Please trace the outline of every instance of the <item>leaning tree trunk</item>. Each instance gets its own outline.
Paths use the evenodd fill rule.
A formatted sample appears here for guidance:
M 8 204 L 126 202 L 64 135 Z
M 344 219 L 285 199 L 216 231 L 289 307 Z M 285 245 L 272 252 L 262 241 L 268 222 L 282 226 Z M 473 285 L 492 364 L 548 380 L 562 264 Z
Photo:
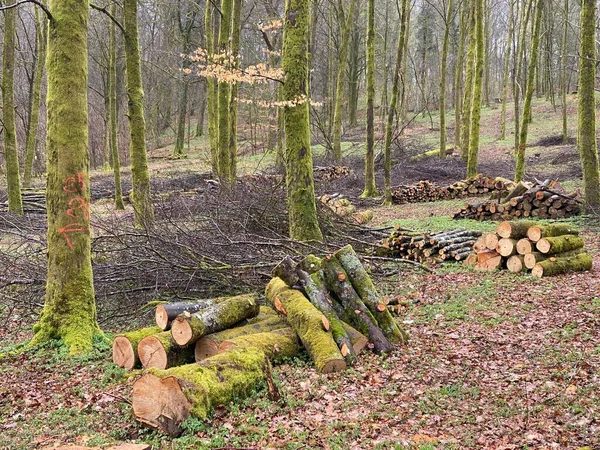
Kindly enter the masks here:
M 109 27 L 109 87 L 108 91 L 109 99 L 109 139 L 115 187 L 115 208 L 118 210 L 124 210 L 124 206 L 122 192 L 122 188 L 120 168 L 120 160 L 117 136 L 118 110 L 116 79 L 117 74 L 116 57 L 117 48 L 116 41 L 116 24 L 111 20 Z M 116 17 L 117 9 L 116 3 L 111 3 L 111 16 Z
M 81 353 L 91 350 L 94 336 L 101 333 L 97 323 L 92 271 L 89 211 L 90 192 L 89 188 L 88 115 L 87 90 L 87 29 L 89 6 L 86 0 L 50 0 L 50 8 L 53 18 L 50 22 L 47 65 L 48 90 L 47 95 L 48 124 L 47 129 L 48 174 L 47 179 L 47 208 L 48 226 L 46 299 L 39 323 L 35 325 L 32 344 L 37 344 L 53 339 L 62 339 L 71 354 Z

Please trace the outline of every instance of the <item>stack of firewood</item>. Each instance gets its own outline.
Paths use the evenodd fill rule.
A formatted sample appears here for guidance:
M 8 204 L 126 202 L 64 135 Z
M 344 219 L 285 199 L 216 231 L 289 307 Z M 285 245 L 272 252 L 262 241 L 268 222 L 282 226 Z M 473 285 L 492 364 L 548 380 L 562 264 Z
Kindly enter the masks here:
M 546 180 L 542 183 L 533 184 L 524 182 L 519 183 L 500 200 L 494 200 L 468 205 L 453 215 L 454 219 L 494 220 L 507 220 L 532 217 L 532 218 L 555 219 L 568 217 L 579 214 L 581 210 L 577 193 L 568 193 L 555 181 Z
M 469 256 L 465 263 L 474 266 L 476 270 L 491 271 L 505 268 L 515 273 L 524 272 L 530 270 L 532 274 L 540 278 L 564 273 L 590 270 L 592 266 L 592 259 L 584 250 L 584 240 L 579 236 L 579 230 L 569 223 L 555 223 L 547 225 L 543 225 L 530 221 L 504 221 L 499 224 L 495 233 L 487 233 L 480 237 L 473 246 L 476 253 Z
M 137 420 L 170 434 L 178 434 L 182 421 L 191 416 L 205 418 L 214 407 L 244 396 L 265 380 L 272 389 L 277 390 L 270 382 L 270 362 L 292 357 L 304 347 L 314 363 L 316 370 L 322 373 L 338 372 L 355 363 L 358 354 L 369 344 L 375 353 L 389 353 L 396 345 L 407 342 L 407 336 L 392 317 L 385 302 L 379 295 L 371 279 L 350 245 L 322 259 L 310 255 L 298 263 L 287 257 L 273 269 L 273 277 L 266 287 L 265 296 L 271 307 L 259 306 L 255 295 L 247 295 L 158 305 L 155 312 L 156 326 L 116 336 L 113 345 L 113 361 L 119 366 L 130 369 L 140 366 L 151 370 L 136 380 L 133 386 L 132 406 Z
M 313 170 L 314 170 L 314 176 L 315 180 L 325 180 L 330 181 L 339 179 L 345 177 L 349 176 L 351 173 L 351 168 L 344 166 L 324 166 L 326 167 L 315 166 Z
M 365 224 L 372 220 L 373 216 L 373 212 L 370 210 L 357 211 L 355 206 L 347 199 L 337 192 L 333 194 L 328 194 L 322 195 L 319 199 L 319 201 L 330 209 L 336 214 L 341 217 L 346 217 L 359 224 Z
M 27 214 L 46 214 L 46 205 L 45 190 L 40 190 L 28 189 L 24 188 L 21 192 L 22 202 L 23 208 L 23 212 Z M 8 210 L 8 200 L 0 202 L 0 210 Z
M 481 231 L 467 230 L 463 228 L 431 234 L 424 234 L 416 232 L 404 230 L 398 227 L 388 238 L 382 241 L 382 246 L 388 249 L 387 254 L 391 256 L 415 261 L 423 263 L 430 263 L 446 261 L 460 261 L 465 260 L 472 251 L 473 245 L 478 237 L 482 235 Z
M 401 186 L 395 187 L 392 193 L 393 203 L 397 204 L 427 202 L 460 198 L 470 196 L 482 195 L 498 191 L 505 192 L 512 189 L 515 184 L 511 181 L 501 177 L 493 178 L 479 174 L 473 177 L 460 181 L 448 186 L 438 186 L 434 183 L 427 180 L 419 182 L 415 185 Z

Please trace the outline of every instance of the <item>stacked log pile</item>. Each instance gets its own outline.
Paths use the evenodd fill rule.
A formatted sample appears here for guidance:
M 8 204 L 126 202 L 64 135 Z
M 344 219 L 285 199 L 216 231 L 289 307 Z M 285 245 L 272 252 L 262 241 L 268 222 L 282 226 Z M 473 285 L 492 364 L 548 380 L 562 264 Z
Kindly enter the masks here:
M 27 214 L 46 214 L 46 197 L 45 190 L 39 190 L 29 189 L 23 188 L 21 194 L 22 196 L 23 212 Z M 8 210 L 8 200 L 0 202 L 0 210 Z
M 357 211 L 355 206 L 347 199 L 337 192 L 333 194 L 326 194 L 319 197 L 319 201 L 339 216 L 348 218 L 354 222 L 360 224 L 365 224 L 372 220 L 373 216 L 373 212 L 370 210 Z
M 474 265 L 475 269 L 485 271 L 492 271 L 505 268 L 515 273 L 531 271 L 533 275 L 541 278 L 566 273 L 590 270 L 592 266 L 592 258 L 584 251 L 584 240 L 579 236 L 579 230 L 569 223 L 555 223 L 547 225 L 542 225 L 532 221 L 504 221 L 499 224 L 495 233 L 488 233 L 480 237 L 473 246 L 476 253 L 467 259 L 466 264 Z
M 349 167 L 345 166 L 324 166 L 326 167 L 319 166 L 315 166 L 313 170 L 314 170 L 314 176 L 315 180 L 322 180 L 331 181 L 346 177 L 350 175 L 352 171 Z
M 347 246 L 321 260 L 312 255 L 297 263 L 287 256 L 273 271 L 273 277 L 266 287 L 265 296 L 270 306 L 259 306 L 256 296 L 248 295 L 158 305 L 155 312 L 156 327 L 150 327 L 117 336 L 113 343 L 113 362 L 129 370 L 140 366 L 148 370 L 134 382 L 132 404 L 137 420 L 172 435 L 179 434 L 181 423 L 190 416 L 205 418 L 214 407 L 246 395 L 269 377 L 271 363 L 297 354 L 303 346 L 311 358 L 317 371 L 324 373 L 338 372 L 355 363 L 358 355 L 369 343 L 375 353 L 391 352 L 395 345 L 406 342 L 407 336 L 394 320 L 352 247 Z
M 547 180 L 542 183 L 533 184 L 521 182 L 512 190 L 500 200 L 492 200 L 468 205 L 454 214 L 453 219 L 472 219 L 480 221 L 487 220 L 510 220 L 522 218 L 528 218 L 555 219 L 569 217 L 581 213 L 580 203 L 577 193 L 568 193 L 556 182 Z
M 434 183 L 427 180 L 419 182 L 415 185 L 401 186 L 395 187 L 392 193 L 393 203 L 397 204 L 427 202 L 431 202 L 441 200 L 446 200 L 486 194 L 496 192 L 505 192 L 513 189 L 514 183 L 507 179 L 499 177 L 493 178 L 479 174 L 473 177 L 460 181 L 448 186 L 438 186 Z
M 398 227 L 389 237 L 382 241 L 382 246 L 388 249 L 387 255 L 391 256 L 416 261 L 422 263 L 432 263 L 448 261 L 460 261 L 464 260 L 472 253 L 474 244 L 477 239 L 482 233 L 478 231 L 461 228 L 449 231 L 430 234 L 425 234 L 403 230 Z

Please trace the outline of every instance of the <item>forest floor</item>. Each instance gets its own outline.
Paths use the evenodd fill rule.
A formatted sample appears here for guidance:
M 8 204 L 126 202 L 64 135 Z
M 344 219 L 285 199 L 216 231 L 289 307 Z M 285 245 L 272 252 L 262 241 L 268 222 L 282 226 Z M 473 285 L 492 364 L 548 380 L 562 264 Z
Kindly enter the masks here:
M 110 362 L 110 345 L 98 341 L 92 354 L 68 359 L 62 346 L 48 347 L 0 360 L 0 449 L 54 448 L 63 445 L 102 447 L 119 442 L 144 442 L 156 449 L 365 449 L 423 450 L 477 448 L 496 449 L 600 449 L 600 229 L 598 220 L 588 217 L 573 220 L 583 229 L 587 248 L 594 259 L 594 271 L 543 279 L 501 272 L 482 274 L 456 263 L 434 267 L 434 274 L 400 265 L 396 275 L 376 277 L 382 295 L 399 296 L 405 306 L 398 318 L 411 334 L 410 343 L 386 358 L 363 354 L 358 365 L 342 373 L 324 376 L 315 372 L 305 354 L 274 368 L 274 376 L 282 395 L 281 402 L 271 402 L 262 390 L 245 400 L 217 409 L 211 421 L 187 420 L 183 437 L 172 439 L 135 423 L 129 401 L 132 381 L 120 382 L 123 372 Z M 362 190 L 361 141 L 346 143 L 347 163 L 357 170 L 349 179 L 317 184 L 317 192 L 338 192 L 375 211 L 374 225 L 399 225 L 423 231 L 435 231 L 462 226 L 490 231 L 496 224 L 451 220 L 448 216 L 464 202 L 453 201 L 383 207 L 356 199 Z M 575 145 L 556 145 L 560 128 L 559 115 L 546 102 L 535 102 L 531 146 L 528 150 L 528 177 L 558 178 L 567 189 L 580 188 L 580 175 Z M 511 140 L 497 141 L 500 108 L 483 109 L 481 167 L 484 174 L 512 176 Z M 194 166 L 206 156 L 192 150 L 188 159 L 177 161 L 151 157 L 152 171 L 164 190 L 186 189 L 208 178 L 194 173 Z M 441 162 L 437 160 L 395 166 L 393 185 L 426 179 L 452 182 L 464 178 L 464 166 L 458 157 Z M 419 151 L 436 147 L 436 131 L 429 129 L 428 118 L 417 117 L 395 155 L 399 160 Z M 3 317 L 0 340 L 4 348 L 29 338 L 35 314 Z M 249 170 L 268 171 L 272 156 L 249 155 L 241 165 Z M 93 178 L 98 186 L 105 186 L 109 177 L 100 173 Z M 93 208 L 106 208 L 106 202 L 100 199 Z M 122 330 L 122 325 L 107 326 L 112 331 Z M 317 162 L 325 161 L 317 146 Z

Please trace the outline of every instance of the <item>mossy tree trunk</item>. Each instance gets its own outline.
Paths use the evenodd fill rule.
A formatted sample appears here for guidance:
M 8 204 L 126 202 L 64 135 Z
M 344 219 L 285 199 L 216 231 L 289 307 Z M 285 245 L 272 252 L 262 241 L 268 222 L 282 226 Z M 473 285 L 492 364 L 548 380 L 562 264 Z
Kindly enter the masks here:
M 568 39 L 568 31 L 569 23 L 568 19 L 569 13 L 569 0 L 564 0 L 564 18 L 561 55 L 561 94 L 562 130 L 563 144 L 567 144 L 568 140 L 567 119 L 567 69 L 568 55 L 567 51 Z
M 484 4 L 483 0 L 477 0 L 475 5 L 476 11 L 475 37 L 476 45 L 476 53 L 475 72 L 473 82 L 473 89 L 470 130 L 469 135 L 469 146 L 467 166 L 467 177 L 471 177 L 477 175 L 478 165 L 478 158 L 480 134 L 480 125 L 482 98 L 484 67 L 485 58 L 484 31 L 484 22 L 483 18 L 484 12 Z
M 211 158 L 211 166 L 213 178 L 218 176 L 217 137 L 217 86 L 216 80 L 208 77 L 206 81 L 207 85 L 206 93 L 207 99 L 208 125 L 209 143 Z M 204 27 L 206 47 L 207 54 L 209 58 L 214 54 L 214 42 L 215 42 L 213 30 L 214 23 L 213 12 L 214 6 L 211 1 L 206 2 Z
M 48 125 L 47 130 L 48 174 L 47 179 L 48 253 L 46 299 L 39 323 L 35 326 L 32 344 L 38 344 L 53 339 L 62 339 L 71 354 L 86 352 L 92 348 L 94 335 L 100 333 L 96 317 L 91 256 L 89 212 L 89 176 L 87 79 L 87 28 L 89 9 L 88 0 L 51 0 L 49 4 L 53 19 L 50 23 L 47 64 L 48 91 L 47 96 Z
M 530 14 L 534 0 L 524 0 L 522 16 L 520 23 L 520 29 L 515 56 L 516 66 L 513 72 L 513 86 L 514 108 L 514 137 L 515 143 L 514 148 L 516 153 L 519 145 L 520 127 L 519 117 L 522 82 L 522 72 L 524 56 L 525 43 L 527 28 L 529 21 Z
M 116 24 L 111 19 L 109 27 L 109 86 L 108 90 L 109 98 L 109 138 L 111 158 L 114 176 L 115 188 L 115 208 L 118 210 L 124 210 L 120 169 L 120 160 L 117 136 L 118 108 L 116 78 L 117 74 L 116 57 L 117 48 L 116 35 Z M 112 3 L 110 8 L 111 16 L 116 17 L 117 11 L 117 7 L 116 3 Z
M 229 83 L 222 81 L 218 81 L 217 107 L 218 123 L 217 121 L 218 129 L 217 152 L 218 158 L 218 177 L 222 184 L 226 186 L 230 185 L 231 181 L 231 161 L 229 149 L 229 142 L 230 122 L 229 107 L 231 88 Z M 222 0 L 221 5 L 221 16 L 218 40 L 218 50 L 220 55 L 224 55 L 228 53 L 230 49 L 229 42 L 230 36 L 233 0 Z
M 4 147 L 6 162 L 6 171 L 8 198 L 8 210 L 19 215 L 23 215 L 23 209 L 21 193 L 16 131 L 15 116 L 14 87 L 15 58 L 14 55 L 15 49 L 16 27 L 15 19 L 16 15 L 16 9 L 12 8 L 4 11 L 4 35 L 2 81 L 2 117 L 4 132 Z M 15 1 L 9 0 L 5 3 L 10 6 Z
M 232 182 L 236 179 L 237 173 L 237 127 L 238 87 L 238 83 L 232 83 L 229 104 L 229 156 L 230 154 L 229 178 Z M 234 0 L 232 16 L 231 45 L 231 52 L 234 57 L 238 55 L 240 51 L 241 17 L 241 12 L 243 8 L 243 0 Z M 234 69 L 239 65 L 237 58 L 234 63 Z
M 532 98 L 535 87 L 535 75 L 537 68 L 537 60 L 541 25 L 543 8 L 543 0 L 537 1 L 534 29 L 531 42 L 529 67 L 527 77 L 526 92 L 521 120 L 521 127 L 519 137 L 519 144 L 516 156 L 515 183 L 523 180 L 525 169 L 525 150 L 527 142 L 528 128 L 530 122 Z
M 374 156 L 374 108 L 375 84 L 375 0 L 368 0 L 367 13 L 367 28 L 366 51 L 367 62 L 366 63 L 366 80 L 367 102 L 367 118 L 366 129 L 367 133 L 366 140 L 365 173 L 365 187 L 361 197 L 371 197 L 379 195 L 376 185 L 375 179 Z
M 358 125 L 357 116 L 361 70 L 360 55 L 360 47 L 361 35 L 359 27 L 355 19 L 355 22 L 352 26 L 353 29 L 351 34 L 352 38 L 350 43 L 348 63 L 348 103 L 347 107 L 348 123 L 348 128 L 354 128 Z
M 440 110 L 440 149 L 439 158 L 446 158 L 446 144 L 447 140 L 446 125 L 446 85 L 447 65 L 450 25 L 453 11 L 453 0 L 448 0 L 446 14 L 444 18 L 444 31 L 442 47 L 440 82 L 440 102 L 439 106 Z
M 38 7 L 35 11 L 36 29 L 36 43 L 37 53 L 34 59 L 34 77 L 30 93 L 29 106 L 29 119 L 27 128 L 26 147 L 26 152 L 23 175 L 23 184 L 26 188 L 30 186 L 33 172 L 33 163 L 36 151 L 38 141 L 37 137 L 39 125 L 39 120 L 41 101 L 41 88 L 45 64 L 47 32 L 45 16 L 42 20 Z
M 282 92 L 283 101 L 298 103 L 284 108 L 284 125 L 286 140 L 286 179 L 290 237 L 303 241 L 322 240 L 322 236 L 317 219 L 314 189 L 312 154 L 310 143 L 308 88 L 308 20 L 309 0 L 287 0 L 285 9 L 284 36 L 282 58 L 282 66 L 284 73 L 284 82 Z
M 469 0 L 469 7 L 470 11 L 468 40 L 466 68 L 462 116 L 461 133 L 461 155 L 464 161 L 468 162 L 468 153 L 470 141 L 471 112 L 472 104 L 475 59 L 476 53 L 476 40 L 475 17 L 475 7 L 474 2 L 478 0 Z
M 509 71 L 513 38 L 514 6 L 515 0 L 510 0 L 510 4 L 508 28 L 506 43 L 506 47 L 504 59 L 503 83 L 501 113 L 501 130 L 500 139 L 503 140 L 506 138 L 506 105 L 508 97 Z
M 596 50 L 595 43 L 596 33 L 595 29 L 596 17 L 596 0 L 582 0 L 580 23 L 579 76 L 578 135 L 578 145 L 582 166 L 585 206 L 587 212 L 598 214 L 600 210 L 600 178 L 597 145 L 596 140 L 596 113 L 595 90 L 596 68 Z
M 464 52 L 465 42 L 467 35 L 467 23 L 469 15 L 468 8 L 463 8 L 460 16 L 459 29 L 459 45 L 456 58 L 454 87 L 455 93 L 455 102 L 454 107 L 455 113 L 454 124 L 454 144 L 455 148 L 459 149 L 462 147 L 461 142 L 461 126 L 462 104 L 463 80 Z
M 146 135 L 146 129 L 144 113 L 144 95 L 142 83 L 140 50 L 139 45 L 137 14 L 137 0 L 124 0 L 123 4 L 126 63 L 127 92 L 128 96 L 128 114 L 130 133 L 130 150 L 132 181 L 132 191 L 130 197 L 135 213 L 135 221 L 138 226 L 145 227 L 150 226 L 154 220 L 154 214 L 150 188 L 150 179 L 147 160 Z

